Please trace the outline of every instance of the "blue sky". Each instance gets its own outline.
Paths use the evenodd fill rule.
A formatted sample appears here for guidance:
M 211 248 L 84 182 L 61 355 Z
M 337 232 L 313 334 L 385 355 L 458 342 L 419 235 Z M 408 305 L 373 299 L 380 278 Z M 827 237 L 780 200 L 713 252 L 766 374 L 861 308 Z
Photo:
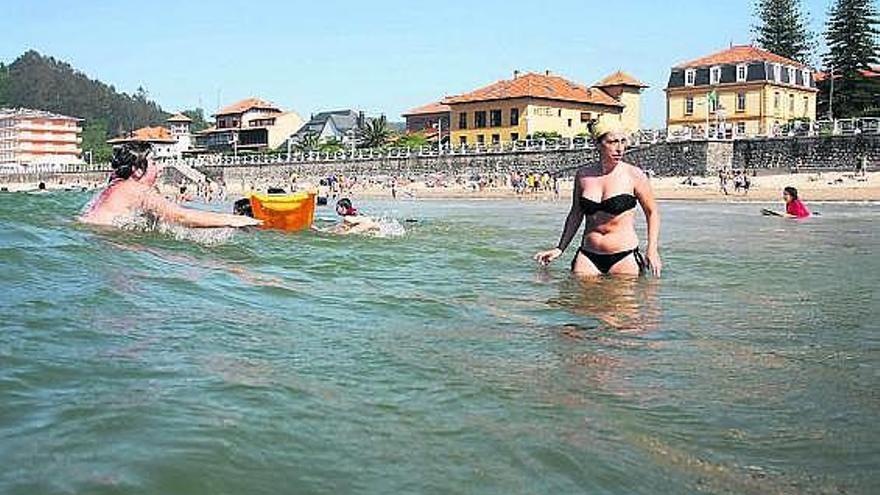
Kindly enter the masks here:
M 220 105 L 253 95 L 270 100 L 307 118 L 312 111 L 350 107 L 402 121 L 399 113 L 449 94 L 465 92 L 512 75 L 512 71 L 550 71 L 588 85 L 620 68 L 650 85 L 643 98 L 643 127 L 662 127 L 665 117 L 664 88 L 671 65 L 728 47 L 752 42 L 752 0 L 582 1 L 451 0 L 443 1 L 232 1 L 121 1 L 4 0 L 0 24 L 0 60 L 8 63 L 30 48 L 66 61 L 83 72 L 129 93 L 141 85 L 167 111 L 203 106 L 210 113 Z M 802 0 L 814 30 L 821 33 L 831 0 Z

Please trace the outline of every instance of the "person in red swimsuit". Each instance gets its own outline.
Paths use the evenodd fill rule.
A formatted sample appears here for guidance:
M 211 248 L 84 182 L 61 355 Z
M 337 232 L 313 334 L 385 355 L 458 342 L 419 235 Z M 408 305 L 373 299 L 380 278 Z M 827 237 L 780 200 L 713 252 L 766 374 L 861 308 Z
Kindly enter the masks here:
M 798 193 L 797 188 L 790 186 L 784 188 L 783 195 L 786 205 L 786 211 L 785 216 L 791 218 L 804 218 L 808 217 L 812 214 L 798 197 Z

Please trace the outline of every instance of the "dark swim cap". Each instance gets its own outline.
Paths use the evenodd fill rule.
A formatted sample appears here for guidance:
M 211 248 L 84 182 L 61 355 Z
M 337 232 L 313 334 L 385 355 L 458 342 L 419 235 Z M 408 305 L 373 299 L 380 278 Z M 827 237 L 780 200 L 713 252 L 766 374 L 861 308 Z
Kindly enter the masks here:
M 798 192 L 796 188 L 791 186 L 789 186 L 784 188 L 784 192 L 789 194 L 792 198 L 793 199 L 798 199 Z

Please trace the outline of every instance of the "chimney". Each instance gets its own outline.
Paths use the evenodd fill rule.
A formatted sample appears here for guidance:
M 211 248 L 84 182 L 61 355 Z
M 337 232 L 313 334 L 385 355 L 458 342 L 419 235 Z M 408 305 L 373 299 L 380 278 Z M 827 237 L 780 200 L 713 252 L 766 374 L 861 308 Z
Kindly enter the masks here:
M 516 79 L 519 77 L 520 73 L 520 71 L 518 70 L 514 70 L 513 74 L 513 78 Z

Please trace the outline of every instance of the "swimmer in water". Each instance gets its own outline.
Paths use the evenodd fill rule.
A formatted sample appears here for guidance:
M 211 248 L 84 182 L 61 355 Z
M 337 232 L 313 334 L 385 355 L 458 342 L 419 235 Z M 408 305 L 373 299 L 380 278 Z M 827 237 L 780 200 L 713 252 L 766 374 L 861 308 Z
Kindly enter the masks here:
M 604 274 L 638 275 L 647 269 L 656 277 L 660 277 L 662 265 L 658 247 L 660 223 L 660 216 L 648 178 L 642 170 L 623 161 L 627 143 L 627 136 L 619 124 L 599 122 L 593 128 L 593 135 L 600 153 L 600 163 L 579 168 L 575 176 L 571 209 L 567 217 L 559 243 L 555 248 L 539 252 L 533 256 L 541 265 L 546 265 L 558 258 L 577 234 L 581 224 L 586 220 L 586 226 L 580 246 L 571 266 L 573 273 L 580 276 L 596 276 Z M 641 206 L 647 221 L 647 243 L 645 255 L 641 254 L 635 228 L 636 206 Z
M 165 223 L 193 227 L 241 227 L 258 225 L 262 222 L 249 217 L 197 210 L 183 207 L 165 198 L 155 190 L 154 185 L 158 176 L 159 168 L 150 156 L 149 144 L 133 143 L 114 147 L 111 163 L 113 170 L 108 184 L 87 207 L 84 213 L 79 217 L 79 221 L 87 224 L 113 226 L 118 225 L 121 219 L 143 216 L 148 216 Z
M 353 207 L 351 200 L 347 198 L 341 198 L 336 205 L 336 212 L 341 217 L 341 221 L 336 225 L 327 229 L 314 229 L 327 233 L 343 235 L 354 234 L 364 234 L 380 230 L 380 226 L 375 220 L 368 216 L 360 215 L 357 209 Z

